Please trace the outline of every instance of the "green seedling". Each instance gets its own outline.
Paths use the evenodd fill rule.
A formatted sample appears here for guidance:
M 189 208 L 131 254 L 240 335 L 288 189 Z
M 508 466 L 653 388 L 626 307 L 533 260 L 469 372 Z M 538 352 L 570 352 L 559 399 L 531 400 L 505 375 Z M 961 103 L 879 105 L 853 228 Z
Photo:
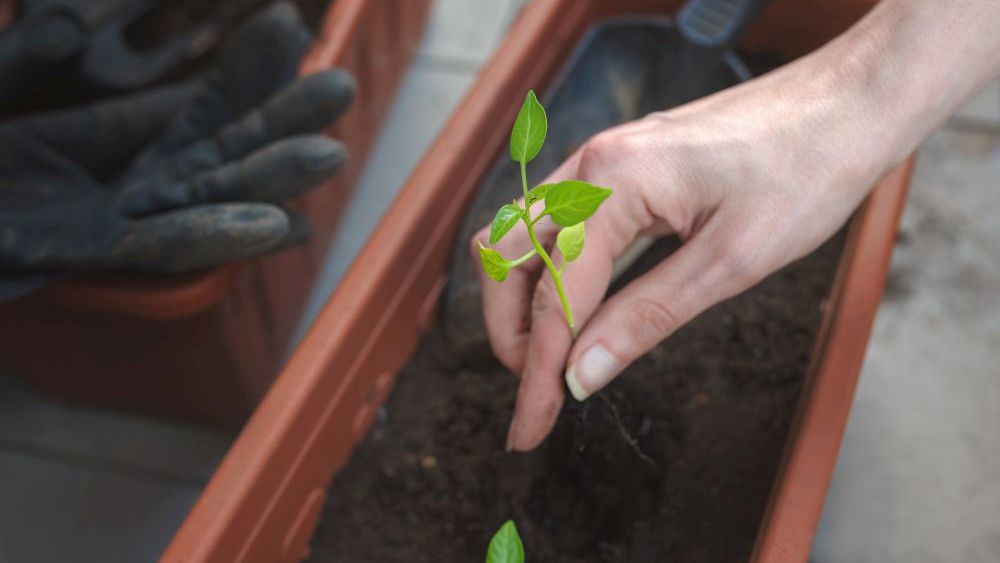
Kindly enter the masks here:
M 577 180 L 566 180 L 552 184 L 543 184 L 527 189 L 526 164 L 536 157 L 544 143 L 547 132 L 546 112 L 533 91 L 529 91 L 520 109 L 512 129 L 509 146 L 511 159 L 519 163 L 523 195 L 523 202 L 514 201 L 499 208 L 491 224 L 489 241 L 492 246 L 498 242 L 520 222 L 525 226 L 533 247 L 517 259 L 507 260 L 496 250 L 479 243 L 479 251 L 483 269 L 489 277 L 498 282 L 505 281 L 510 270 L 537 256 L 543 261 L 554 282 L 568 326 L 575 337 L 576 331 L 573 314 L 568 302 L 562 278 L 567 263 L 576 260 L 582 253 L 585 236 L 584 223 L 611 194 L 611 190 Z M 540 242 L 535 231 L 536 223 L 547 216 L 559 227 L 555 245 L 563 259 L 557 268 L 552 258 Z M 532 205 L 544 201 L 544 210 L 532 216 Z
M 513 521 L 507 520 L 495 534 L 490 542 L 486 558 L 486 563 L 523 563 L 525 559 L 523 544 Z

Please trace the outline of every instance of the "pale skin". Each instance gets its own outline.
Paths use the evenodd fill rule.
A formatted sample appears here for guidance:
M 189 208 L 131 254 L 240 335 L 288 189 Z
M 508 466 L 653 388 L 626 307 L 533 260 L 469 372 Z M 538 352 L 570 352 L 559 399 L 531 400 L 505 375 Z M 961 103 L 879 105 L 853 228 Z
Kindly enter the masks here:
M 818 51 L 757 79 L 687 105 L 615 127 L 594 136 L 545 180 L 546 184 L 574 178 L 614 189 L 614 193 L 586 223 L 587 242 L 580 259 L 568 265 L 563 279 L 579 332 L 575 340 L 567 326 L 550 276 L 540 276 L 542 262 L 534 259 L 513 270 L 502 285 L 483 277 L 483 310 L 495 356 L 520 378 L 516 407 L 507 438 L 507 449 L 525 451 L 536 448 L 550 432 L 563 403 L 566 388 L 580 401 L 603 388 L 627 366 L 710 306 L 747 289 L 772 272 L 810 252 L 840 229 L 879 177 L 906 158 L 928 134 L 1000 72 L 1000 0 L 883 0 L 862 21 Z M 605 301 L 614 262 L 638 236 L 676 234 L 684 241 L 679 251 Z M 507 257 L 519 255 L 532 246 L 522 226 L 494 247 Z M 551 246 L 557 230 L 544 220 L 535 226 L 542 243 Z M 473 253 L 478 252 L 475 240 L 488 240 L 488 227 L 474 236 Z

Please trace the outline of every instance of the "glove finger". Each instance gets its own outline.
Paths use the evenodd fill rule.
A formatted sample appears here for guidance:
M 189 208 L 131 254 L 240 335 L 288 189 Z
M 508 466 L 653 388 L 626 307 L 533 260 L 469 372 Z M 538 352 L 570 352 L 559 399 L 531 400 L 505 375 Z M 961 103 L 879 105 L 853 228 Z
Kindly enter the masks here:
M 162 133 L 171 119 L 193 97 L 195 88 L 193 84 L 182 84 L 155 89 L 139 94 L 113 99 L 81 108 L 61 111 L 6 122 L 5 126 L 32 136 L 99 179 L 106 179 L 119 170 L 157 135 Z
M 268 252 L 283 240 L 289 233 L 289 221 L 284 211 L 274 205 L 241 203 L 200 206 L 154 216 L 135 222 L 132 230 L 115 251 L 113 265 L 117 267 L 162 272 L 179 272 L 195 270 Z
M 328 70 L 311 75 L 297 81 L 268 100 L 263 106 L 223 129 L 215 140 L 223 162 L 239 157 L 272 142 L 295 135 L 319 132 L 333 124 L 348 107 L 355 93 L 355 82 L 349 73 L 339 70 Z
M 277 142 L 255 152 L 246 158 L 201 175 L 192 182 L 198 186 L 197 192 L 208 201 L 244 201 L 279 202 L 299 195 L 315 187 L 333 175 L 347 157 L 347 149 L 339 142 L 321 135 L 308 135 Z
M 206 137 L 214 135 L 224 126 L 264 103 L 272 95 L 291 83 L 295 77 L 299 64 L 309 45 L 310 34 L 302 23 L 297 8 L 288 2 L 280 2 L 259 12 L 248 20 L 227 43 L 222 52 L 219 62 L 205 77 L 194 100 L 176 119 L 153 152 L 159 155 L 167 154 Z
M 354 83 L 350 75 L 342 71 L 333 70 L 315 74 L 297 81 L 267 102 L 264 106 L 252 112 L 239 121 L 226 127 L 217 137 L 200 141 L 175 154 L 157 161 L 154 170 L 144 164 L 134 169 L 123 181 L 128 191 L 133 191 L 136 187 L 127 185 L 139 182 L 139 186 L 160 185 L 168 186 L 220 165 L 240 158 L 262 147 L 291 136 L 320 131 L 333 123 L 348 106 L 354 94 Z
M 238 201 L 257 202 L 277 202 L 294 197 L 314 187 L 332 175 L 347 157 L 346 149 L 341 143 L 321 135 L 308 135 L 277 142 L 255 152 L 245 158 L 202 173 L 187 182 L 162 183 L 147 189 L 131 189 L 124 193 L 119 201 L 120 208 L 126 215 L 139 216 L 182 207 L 214 202 Z

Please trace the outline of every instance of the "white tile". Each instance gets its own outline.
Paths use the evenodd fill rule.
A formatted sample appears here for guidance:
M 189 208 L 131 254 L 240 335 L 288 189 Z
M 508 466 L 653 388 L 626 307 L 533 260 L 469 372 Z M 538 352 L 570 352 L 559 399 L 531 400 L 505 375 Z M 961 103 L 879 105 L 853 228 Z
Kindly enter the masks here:
M 98 467 L 82 468 L 54 461 L 0 451 L 0 560 L 21 563 L 131 563 L 157 560 L 197 498 L 199 489 L 125 475 Z
M 508 23 L 512 5 L 520 0 L 436 0 L 432 9 L 427 31 L 420 49 L 420 54 L 426 56 L 463 60 L 481 63 L 486 60 L 500 40 Z

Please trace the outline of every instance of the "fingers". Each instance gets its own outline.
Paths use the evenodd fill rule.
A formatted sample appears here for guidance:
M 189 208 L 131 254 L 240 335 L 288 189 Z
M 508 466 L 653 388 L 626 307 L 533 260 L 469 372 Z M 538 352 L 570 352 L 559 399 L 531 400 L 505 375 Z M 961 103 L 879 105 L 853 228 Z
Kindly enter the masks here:
M 563 373 L 573 340 L 560 300 L 551 276 L 546 272 L 539 281 L 531 303 L 531 323 L 530 334 L 527 338 L 527 354 L 519 388 L 515 412 L 509 429 L 507 443 L 508 449 L 523 451 L 534 449 L 551 431 L 564 399 Z M 612 238 L 602 236 L 606 231 L 598 220 L 587 226 L 594 236 L 585 242 L 585 249 L 577 261 L 568 264 L 562 278 L 568 302 L 578 327 L 584 326 L 599 305 L 611 280 L 614 252 L 610 245 Z M 552 257 L 559 263 L 559 255 Z
M 356 90 L 355 82 L 349 73 L 339 70 L 329 70 L 310 75 L 295 82 L 271 98 L 261 107 L 223 130 L 219 136 L 220 151 L 225 159 L 239 156 L 270 142 L 293 135 L 318 132 L 331 125 L 348 107 Z
M 277 202 L 300 195 L 332 176 L 347 157 L 347 150 L 340 142 L 321 135 L 308 135 L 293 138 L 272 144 L 253 153 L 248 157 L 198 176 L 191 182 L 192 192 L 190 203 L 220 201 L 238 201 Z
M 164 131 L 170 120 L 192 97 L 194 90 L 190 83 L 160 88 L 134 95 L 108 100 L 79 109 L 66 110 L 10 121 L 5 124 L 19 129 L 42 141 L 89 172 L 103 179 L 120 170 L 143 147 Z
M 623 369 L 669 336 L 681 326 L 712 305 L 736 294 L 755 283 L 760 278 L 743 270 L 739 259 L 732 259 L 725 249 L 733 247 L 708 230 L 697 235 L 661 264 L 614 295 L 603 304 L 579 336 L 569 356 L 565 377 L 566 383 L 577 400 L 583 400 L 604 387 L 618 375 Z
M 530 327 L 530 309 L 537 282 L 544 266 L 540 258 L 535 257 L 510 271 L 506 280 L 501 283 L 493 281 L 477 266 L 481 282 L 484 320 L 492 349 L 497 358 L 509 369 L 516 374 L 520 374 L 524 366 Z M 524 225 L 520 223 L 493 247 L 509 260 L 515 259 L 533 248 Z M 579 151 L 563 163 L 546 179 L 545 183 L 557 182 L 575 175 L 579 160 Z M 535 225 L 536 236 L 543 247 L 549 248 L 553 246 L 558 229 L 550 221 L 544 220 Z M 479 265 L 479 243 L 487 245 L 489 241 L 489 225 L 475 235 L 470 242 L 470 252 L 473 263 Z M 537 214 L 542 205 L 536 204 L 532 211 Z
M 485 322 L 491 347 L 496 357 L 515 374 L 520 374 L 524 365 L 530 328 L 530 308 L 534 291 L 544 266 L 540 258 L 535 257 L 510 271 L 506 280 L 497 282 L 488 277 L 478 265 L 480 261 L 479 252 L 479 243 L 486 245 L 489 241 L 489 229 L 486 228 L 475 235 L 470 245 L 471 258 L 479 273 Z M 533 248 L 524 225 L 520 223 L 493 247 L 509 260 L 519 257 Z M 536 235 L 542 247 L 551 248 L 555 240 L 556 230 L 550 222 L 540 222 L 536 227 Z
M 260 254 L 271 250 L 289 234 L 289 221 L 285 213 L 277 207 L 266 204 L 223 204 L 195 207 L 155 216 L 135 222 L 131 231 L 114 251 L 110 266 L 162 272 L 181 272 L 203 268 Z
M 551 277 L 544 274 L 537 287 L 532 303 L 531 334 L 527 341 L 527 351 L 524 370 L 521 375 L 514 414 L 508 432 L 506 450 L 527 451 L 535 448 L 550 431 L 561 409 L 564 399 L 563 385 L 559 375 L 563 369 L 566 356 L 572 343 L 572 335 L 562 315 L 558 297 Z
M 238 94 L 238 98 L 245 101 L 244 111 L 260 103 L 270 95 L 288 85 L 294 78 L 301 60 L 308 48 L 310 35 L 302 21 L 297 7 L 292 2 L 278 2 L 255 13 L 234 35 L 225 46 L 220 62 L 221 79 L 226 88 L 247 88 L 244 92 Z
M 195 99 L 176 118 L 153 152 L 157 155 L 168 154 L 203 138 L 215 135 L 222 127 L 264 103 L 268 98 L 289 85 L 294 78 L 300 61 L 308 46 L 309 34 L 300 19 L 297 9 L 288 2 L 280 2 L 257 13 L 238 29 L 222 51 L 219 62 L 201 81 Z
M 227 162 L 233 161 L 261 148 L 292 136 L 319 132 L 333 123 L 348 106 L 354 94 L 354 82 L 348 73 L 332 70 L 311 75 L 296 82 L 238 121 L 226 127 L 214 138 L 204 139 L 172 155 L 158 156 L 155 162 L 144 162 L 130 173 L 129 179 L 147 184 L 167 184 L 186 179 Z
M 346 148 L 339 142 L 321 135 L 306 135 L 271 144 L 245 158 L 198 175 L 189 181 L 156 186 L 151 188 L 132 190 L 122 196 L 120 203 L 122 211 L 133 216 L 140 216 L 166 210 L 212 202 L 277 202 L 297 196 L 316 186 L 335 173 L 337 169 L 347 158 Z

